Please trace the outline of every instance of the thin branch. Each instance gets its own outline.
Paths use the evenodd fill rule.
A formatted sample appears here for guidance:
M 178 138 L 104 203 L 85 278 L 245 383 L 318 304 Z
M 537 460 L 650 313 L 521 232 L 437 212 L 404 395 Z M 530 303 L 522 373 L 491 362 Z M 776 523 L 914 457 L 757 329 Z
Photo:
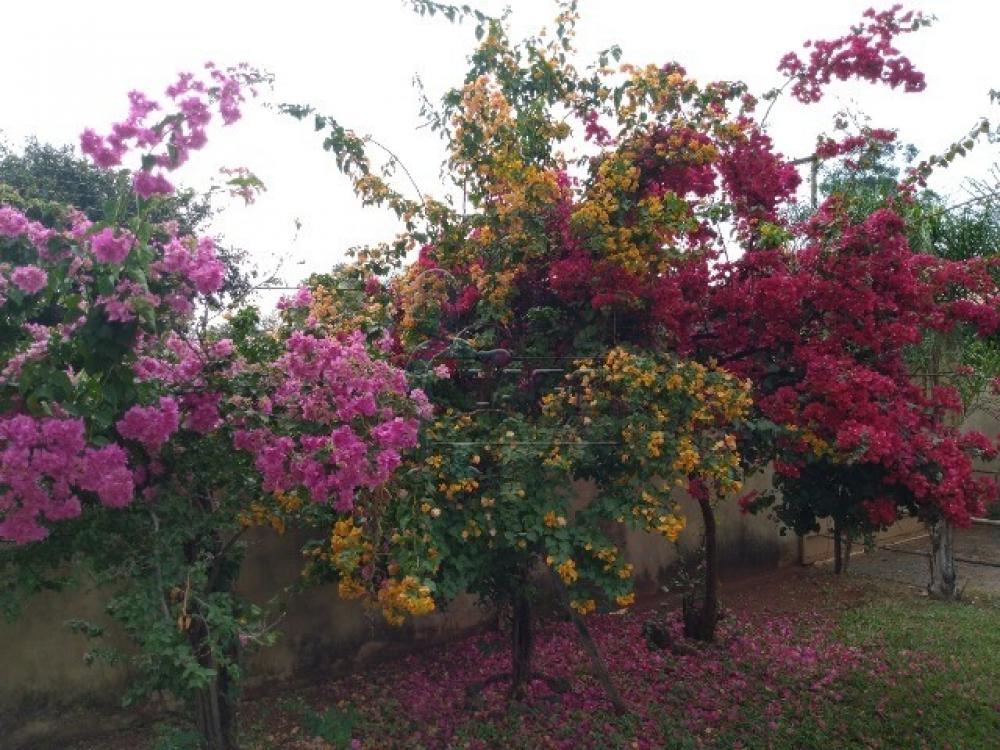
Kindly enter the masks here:
M 160 593 L 160 600 L 161 606 L 165 619 L 169 621 L 172 620 L 167 602 L 165 596 L 165 588 L 162 573 L 162 567 L 159 561 L 158 549 L 154 551 L 154 567 L 158 590 Z M 156 547 L 158 547 L 158 539 L 160 528 L 160 524 L 159 519 L 155 512 L 151 510 L 150 515 L 153 521 L 154 537 L 157 541 Z
M 759 128 L 763 130 L 769 116 L 774 106 L 787 87 L 796 79 L 793 77 L 789 77 L 787 81 L 779 88 L 771 100 L 760 122 Z
M 427 209 L 426 201 L 423 194 L 409 170 L 403 162 L 393 151 L 383 144 L 370 136 L 366 136 L 362 139 L 380 148 L 387 153 L 394 162 L 403 170 L 417 194 L 425 210 Z
M 225 555 L 232 547 L 245 533 L 249 527 L 243 527 L 226 541 L 220 549 L 213 557 L 212 567 L 209 573 L 207 581 L 207 588 L 210 592 L 214 587 L 217 577 L 221 571 L 221 567 L 222 561 Z

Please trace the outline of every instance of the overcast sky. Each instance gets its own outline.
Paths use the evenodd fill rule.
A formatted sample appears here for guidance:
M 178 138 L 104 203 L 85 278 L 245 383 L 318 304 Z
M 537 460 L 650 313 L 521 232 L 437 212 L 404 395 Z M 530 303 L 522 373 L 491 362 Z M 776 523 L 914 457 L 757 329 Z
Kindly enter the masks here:
M 134 88 L 158 95 L 180 70 L 194 70 L 209 59 L 223 66 L 244 61 L 275 73 L 275 100 L 312 103 L 362 134 L 370 134 L 399 153 L 424 192 L 436 193 L 443 149 L 427 130 L 417 130 L 417 99 L 411 80 L 419 73 L 433 99 L 462 80 L 465 59 L 475 44 L 471 26 L 453 26 L 440 18 L 420 19 L 396 0 L 335 1 L 175 0 L 163 3 L 105 0 L 36 0 L 4 4 L 4 40 L 0 47 L 0 67 L 4 72 L 0 135 L 15 147 L 28 135 L 53 143 L 76 143 L 80 130 L 91 125 L 101 132 L 127 112 L 126 92 Z M 230 242 L 247 248 L 263 268 L 280 255 L 288 258 L 282 273 L 289 283 L 341 261 L 348 246 L 393 238 L 396 225 L 377 209 L 361 209 L 308 126 L 251 108 L 245 120 L 224 130 L 212 128 L 209 145 L 176 175 L 179 182 L 199 188 L 222 166 L 246 166 L 263 178 L 269 190 L 254 206 L 229 205 L 215 227 Z M 858 19 L 871 0 L 697 0 L 581 0 L 580 64 L 589 62 L 597 50 L 619 43 L 626 61 L 637 63 L 679 61 L 696 79 L 743 79 L 758 94 L 782 82 L 775 69 L 781 56 L 807 39 L 838 36 Z M 875 126 L 899 129 L 901 138 L 928 153 L 939 151 L 986 115 L 1000 120 L 1000 108 L 989 103 L 988 90 L 1000 87 L 994 56 L 1000 4 L 991 0 L 928 0 L 916 6 L 939 17 L 934 26 L 902 39 L 900 47 L 927 76 L 927 92 L 910 96 L 862 84 L 835 86 L 826 102 L 806 108 L 787 99 L 776 106 L 770 120 L 771 133 L 785 155 L 808 155 L 817 132 L 829 129 L 833 112 L 850 105 L 870 115 Z M 511 5 L 514 36 L 535 32 L 555 14 L 554 5 L 544 0 L 468 1 L 491 14 Z M 963 178 L 985 174 L 999 154 L 986 146 L 930 185 L 961 200 Z

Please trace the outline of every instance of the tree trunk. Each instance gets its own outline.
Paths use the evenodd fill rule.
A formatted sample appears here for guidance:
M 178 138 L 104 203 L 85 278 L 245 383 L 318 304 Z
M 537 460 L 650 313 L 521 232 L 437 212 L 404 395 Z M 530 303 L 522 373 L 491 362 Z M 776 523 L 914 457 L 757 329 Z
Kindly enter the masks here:
M 525 593 L 519 592 L 515 597 L 512 604 L 511 644 L 512 648 L 511 699 L 520 700 L 524 698 L 527 686 L 531 676 L 533 644 L 532 615 L 530 601 Z
M 583 645 L 589 656 L 596 677 L 601 684 L 612 703 L 616 714 L 620 716 L 627 713 L 627 708 L 611 677 L 606 665 L 582 617 L 569 607 L 569 614 Z
M 197 724 L 207 750 L 238 750 L 238 743 L 235 730 L 236 726 L 233 715 L 233 708 L 228 689 L 228 677 L 223 669 L 210 684 L 200 692 L 197 698 Z
M 833 534 L 834 546 L 834 571 L 838 576 L 844 572 L 843 561 L 843 535 L 840 526 L 839 521 L 835 521 Z
M 706 495 L 698 498 L 704 525 L 705 565 L 704 595 L 700 609 L 696 608 L 692 600 L 685 601 L 684 624 L 684 635 L 705 642 L 714 642 L 719 610 L 718 593 L 719 585 L 718 572 L 717 529 L 715 516 L 709 499 Z
M 942 519 L 929 526 L 931 538 L 930 573 L 931 579 L 927 589 L 930 596 L 937 599 L 954 599 L 957 594 L 953 539 L 953 527 Z
M 215 671 L 209 684 L 200 690 L 194 699 L 195 721 L 206 750 L 239 750 L 238 727 L 235 714 L 236 702 L 236 687 L 225 664 L 220 664 L 210 639 L 210 633 L 203 615 L 194 608 L 187 633 L 189 645 L 200 666 Z M 200 546 L 193 544 L 185 552 L 190 564 L 207 548 L 216 561 L 209 572 L 205 593 L 231 592 L 238 568 L 227 565 L 225 555 L 230 546 L 214 534 L 207 539 L 202 538 Z M 239 656 L 239 646 L 234 642 L 223 656 L 231 663 L 237 663 Z
M 953 529 L 945 520 L 941 519 L 927 525 L 931 536 L 930 579 L 927 589 L 929 597 L 948 600 L 956 598 L 957 594 L 953 539 Z M 939 384 L 943 368 L 942 364 L 948 353 L 949 344 L 955 345 L 955 340 L 943 335 L 936 335 L 931 339 L 932 347 L 930 353 L 931 357 L 925 377 L 925 390 L 929 393 Z M 953 415 L 953 426 L 957 426 L 966 415 L 964 408 L 960 415 Z
M 189 632 L 189 640 L 199 662 L 204 667 L 215 670 L 215 674 L 210 683 L 199 692 L 195 699 L 195 720 L 206 750 L 238 750 L 237 729 L 235 718 L 233 689 L 228 670 L 223 666 L 218 664 L 212 656 L 203 623 L 195 619 Z
M 555 572 L 550 570 L 554 588 L 559 592 L 561 601 L 570 620 L 573 624 L 582 644 L 590 659 L 594 675 L 601 684 L 613 706 L 617 715 L 624 715 L 629 711 L 612 679 L 606 664 L 599 651 L 582 616 L 572 607 L 567 587 Z

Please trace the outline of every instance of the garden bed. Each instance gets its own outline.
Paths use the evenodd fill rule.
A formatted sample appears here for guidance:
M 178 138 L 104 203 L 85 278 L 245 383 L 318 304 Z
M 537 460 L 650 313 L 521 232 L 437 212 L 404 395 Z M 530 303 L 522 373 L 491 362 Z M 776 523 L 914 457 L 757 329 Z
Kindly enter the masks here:
M 725 593 L 729 607 L 718 644 L 687 654 L 649 648 L 642 625 L 653 618 L 672 623 L 677 614 L 654 602 L 624 613 L 590 617 L 591 630 L 631 711 L 628 716 L 616 717 L 568 623 L 547 625 L 538 641 L 537 666 L 549 676 L 564 678 L 569 689 L 558 694 L 536 681 L 525 703 L 508 706 L 502 686 L 488 688 L 474 706 L 466 704 L 466 686 L 507 669 L 506 641 L 497 633 L 482 634 L 363 673 L 294 690 L 284 689 L 250 699 L 244 706 L 247 750 L 358 748 L 464 748 L 470 750 L 507 747 L 561 749 L 814 748 L 989 748 L 1000 733 L 1000 606 L 992 598 L 956 604 L 932 602 L 903 586 L 861 578 L 836 579 L 825 571 L 793 569 L 727 586 Z M 160 727 L 79 745 L 71 750 L 186 747 L 183 734 Z

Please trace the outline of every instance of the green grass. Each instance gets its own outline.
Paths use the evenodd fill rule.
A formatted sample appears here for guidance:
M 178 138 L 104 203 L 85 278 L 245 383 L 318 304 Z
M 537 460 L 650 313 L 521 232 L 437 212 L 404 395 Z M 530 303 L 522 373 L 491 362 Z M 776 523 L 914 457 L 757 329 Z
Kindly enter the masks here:
M 664 735 L 675 737 L 662 750 L 744 749 L 752 750 L 1000 750 L 1000 600 L 982 600 L 972 603 L 942 603 L 905 595 L 903 599 L 882 600 L 847 611 L 841 618 L 837 634 L 844 643 L 884 655 L 887 669 L 877 677 L 859 674 L 848 677 L 840 687 L 840 700 L 820 702 L 809 713 L 784 701 L 780 715 L 764 711 L 771 697 L 747 692 L 737 718 L 720 725 L 714 732 L 696 737 L 684 731 L 674 717 L 664 717 Z M 809 688 L 789 679 L 788 688 L 800 692 Z
M 1000 748 L 1000 601 L 987 599 L 972 603 L 946 603 L 914 598 L 872 604 L 847 613 L 841 622 L 844 640 L 871 648 L 884 648 L 889 660 L 901 673 L 896 684 L 865 684 L 858 680 L 849 686 L 848 700 L 854 716 L 849 725 L 854 736 L 868 738 L 868 744 L 856 744 L 860 747 L 989 750 Z M 918 654 L 930 654 L 937 664 L 914 666 Z

